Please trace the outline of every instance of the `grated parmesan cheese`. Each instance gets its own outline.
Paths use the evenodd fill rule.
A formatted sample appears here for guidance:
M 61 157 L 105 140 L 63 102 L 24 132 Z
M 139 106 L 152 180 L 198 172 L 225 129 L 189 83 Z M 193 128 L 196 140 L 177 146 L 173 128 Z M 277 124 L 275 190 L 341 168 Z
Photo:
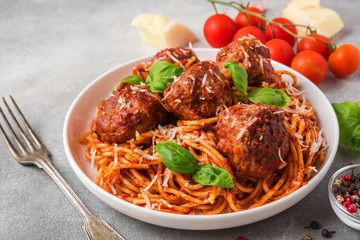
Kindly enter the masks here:
M 256 117 L 253 117 L 247 124 L 249 127 L 254 123 L 258 120 L 257 119 Z
M 226 115 L 225 119 L 229 119 L 230 114 L 228 109 L 226 105 L 223 105 L 227 112 L 227 117 Z
M 146 203 L 145 208 L 152 209 L 151 204 L 149 199 L 141 187 L 140 190 L 140 191 Z
M 195 79 L 192 79 L 191 89 L 190 90 L 190 94 L 192 94 L 195 84 Z
M 281 146 L 278 150 L 278 155 L 282 163 L 286 163 L 285 162 L 282 157 L 281 154 Z
M 283 111 L 275 111 L 277 112 L 273 112 L 273 114 L 277 114 L 285 112 Z
M 158 176 L 157 173 L 152 180 L 146 188 L 142 190 L 145 192 L 153 185 L 156 180 Z
M 165 187 L 169 186 L 168 185 L 168 183 L 171 173 L 171 171 L 167 169 L 165 177 L 163 181 L 163 182 L 162 186 Z
M 100 185 L 101 188 L 103 185 L 103 177 L 101 177 L 99 185 Z
M 156 157 L 146 153 L 139 149 L 135 148 L 134 151 L 136 153 L 137 153 L 143 157 L 150 160 L 155 159 L 156 159 Z
M 174 56 L 168 51 L 166 52 L 169 57 L 175 62 L 173 63 L 179 63 L 180 66 L 184 68 L 183 64 L 181 63 L 179 59 L 178 59 Z
M 234 118 L 231 125 L 231 128 L 233 128 L 235 124 L 236 120 L 236 118 Z
M 206 72 L 202 80 L 202 87 L 204 87 L 206 83 L 207 74 Z
M 220 77 L 216 72 L 213 72 L 217 79 L 221 80 L 223 83 L 223 81 Z
M 215 92 L 211 90 L 211 87 L 206 86 L 205 89 L 206 89 L 208 93 L 213 93 Z
M 320 130 L 318 140 L 312 144 L 310 150 L 309 155 L 313 155 L 312 154 L 317 152 L 321 146 L 323 138 L 322 135 L 323 130 L 324 129 Z
M 315 166 L 309 166 L 308 168 L 314 171 L 314 172 L 318 172 L 318 171 Z
M 300 185 L 300 182 L 296 181 L 291 182 L 295 185 Z
M 154 98 L 159 101 L 162 106 L 163 106 L 166 111 L 170 112 L 168 108 L 166 106 L 161 100 L 162 99 L 158 99 L 160 98 L 158 97 L 154 94 L 147 91 L 147 92 L 144 93 L 149 96 Z
M 216 111 L 216 116 L 223 110 L 223 106 L 217 106 Z
M 169 204 L 166 200 L 162 199 L 160 199 L 159 201 L 158 199 L 158 204 L 160 201 L 159 210 L 160 208 L 161 203 L 168 207 L 168 208 L 172 208 L 173 205 Z
M 239 140 L 247 130 L 248 129 L 242 128 L 241 128 L 239 132 L 236 136 L 236 140 Z
M 161 101 L 164 101 L 170 94 L 174 89 L 173 87 L 168 93 L 167 91 L 167 93 Z
M 114 196 L 115 195 L 117 194 L 115 187 L 110 183 L 109 182 L 109 186 Z
M 264 58 L 260 55 L 256 55 L 260 58 L 259 62 L 262 73 L 264 73 L 264 69 L 263 64 Z
M 91 158 L 91 162 L 90 169 L 93 168 L 94 164 L 95 157 L 97 149 L 94 149 L 92 146 L 90 150 Z

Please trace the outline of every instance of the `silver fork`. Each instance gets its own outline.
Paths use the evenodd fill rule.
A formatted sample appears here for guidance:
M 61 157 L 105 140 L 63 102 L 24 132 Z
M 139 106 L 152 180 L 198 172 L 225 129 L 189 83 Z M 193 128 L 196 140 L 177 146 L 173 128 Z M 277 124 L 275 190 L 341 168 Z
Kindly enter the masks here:
M 50 153 L 39 139 L 38 139 L 22 113 L 11 95 L 10 97 L 14 106 L 18 113 L 20 118 L 23 122 L 31 138 L 31 140 L 27 137 L 5 99 L 3 98 L 4 103 L 8 111 L 19 131 L 28 148 L 24 147 L 22 143 L 19 140 L 0 106 L 0 112 L 14 140 L 20 151 L 20 152 L 15 148 L 6 134 L 0 123 L 0 130 L 5 141 L 14 158 L 20 163 L 24 165 L 35 165 L 40 168 L 44 169 L 62 191 L 78 212 L 82 217 L 84 221 L 84 228 L 89 240 L 125 240 L 103 220 L 94 216 L 85 206 L 70 187 L 61 176 L 58 171 L 54 168 L 48 155 Z

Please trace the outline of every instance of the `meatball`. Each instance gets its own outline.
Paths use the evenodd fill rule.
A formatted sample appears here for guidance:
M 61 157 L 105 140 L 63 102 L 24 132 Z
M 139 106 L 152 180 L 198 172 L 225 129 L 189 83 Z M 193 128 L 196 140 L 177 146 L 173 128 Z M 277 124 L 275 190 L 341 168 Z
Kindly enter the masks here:
M 147 86 L 135 86 L 126 82 L 122 82 L 116 89 L 111 97 L 99 105 L 97 113 L 92 123 L 91 129 L 97 132 L 103 142 L 112 143 L 123 143 L 135 137 L 136 130 L 140 134 L 154 128 L 166 119 L 167 113 L 160 102 L 153 93 L 152 94 Z
M 248 86 L 260 86 L 262 82 L 266 82 L 271 83 L 275 81 L 275 72 L 270 60 L 270 53 L 269 49 L 258 40 L 254 37 L 244 37 L 231 43 L 227 46 L 221 49 L 218 53 L 216 59 L 216 63 L 225 77 L 232 79 L 231 75 L 227 69 L 223 67 L 223 66 L 226 61 L 231 61 L 238 64 L 242 66 L 246 69 L 248 76 Z
M 284 121 L 285 117 L 278 107 L 274 106 L 267 106 L 261 103 L 257 103 L 252 105 L 238 104 L 233 106 L 221 112 L 218 116 L 218 120 L 216 128 L 219 140 L 217 146 L 220 151 L 228 157 L 233 168 L 240 176 L 259 177 L 264 177 L 278 168 L 287 154 L 289 150 L 289 134 Z
M 193 64 L 199 62 L 198 58 L 192 50 L 193 49 L 177 48 L 168 48 L 158 52 L 147 64 L 145 63 L 141 63 L 135 67 L 134 66 L 133 73 L 133 74 L 141 76 L 144 81 L 146 80 L 150 67 L 155 63 L 159 61 L 165 61 L 170 62 L 175 64 L 176 63 L 180 66 L 182 66 L 185 70 L 191 66 Z
M 183 73 L 164 90 L 164 101 L 169 111 L 174 113 L 176 117 L 187 120 L 191 120 L 214 117 L 219 113 L 221 109 L 232 104 L 232 96 L 230 90 L 230 84 L 222 74 L 214 63 L 209 61 L 202 61 L 191 66 L 187 71 Z

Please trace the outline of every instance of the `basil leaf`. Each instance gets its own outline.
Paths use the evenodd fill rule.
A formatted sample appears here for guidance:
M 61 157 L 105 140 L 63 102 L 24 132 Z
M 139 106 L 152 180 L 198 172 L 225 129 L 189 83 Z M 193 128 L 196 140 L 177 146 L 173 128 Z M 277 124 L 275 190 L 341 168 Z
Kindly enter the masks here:
M 360 125 L 358 125 L 353 131 L 349 141 L 349 151 L 354 152 L 360 152 Z
M 193 180 L 204 185 L 212 185 L 224 188 L 229 188 L 233 187 L 233 181 L 231 176 L 229 172 L 224 169 L 208 164 L 204 164 L 202 165 L 201 165 L 199 170 L 192 176 Z
M 339 142 L 342 144 L 348 145 L 353 132 L 360 124 L 360 102 L 355 102 L 353 103 L 349 101 L 347 101 L 343 103 L 332 103 L 332 105 L 334 109 L 338 119 L 340 131 L 340 137 Z
M 150 68 L 149 73 L 146 79 L 146 85 L 150 86 L 150 90 L 153 92 L 163 92 L 167 88 L 170 83 L 174 81 L 172 77 L 174 76 L 178 77 L 184 70 L 181 66 L 176 66 L 172 63 L 165 61 L 160 61 L 153 64 Z
M 234 84 L 238 91 L 241 93 L 242 97 L 245 97 L 247 93 L 248 81 L 247 79 L 248 77 L 247 73 L 244 67 L 231 61 L 228 61 L 224 63 L 224 68 L 228 69 L 232 77 L 233 81 Z
M 155 151 L 158 152 L 165 166 L 175 173 L 186 174 L 193 174 L 199 169 L 196 158 L 187 150 L 175 143 L 170 141 L 166 141 L 158 143 L 155 147 Z
M 289 105 L 290 99 L 285 92 L 279 89 L 265 88 L 259 88 L 255 90 L 250 92 L 247 96 L 247 97 L 252 103 L 261 102 L 266 105 L 274 105 L 280 108 L 284 108 L 288 103 Z
M 132 75 L 128 76 L 123 79 L 113 88 L 113 92 L 115 91 L 117 87 L 119 87 L 122 82 L 127 82 L 136 86 L 136 85 L 140 85 L 143 81 L 141 77 L 137 75 Z

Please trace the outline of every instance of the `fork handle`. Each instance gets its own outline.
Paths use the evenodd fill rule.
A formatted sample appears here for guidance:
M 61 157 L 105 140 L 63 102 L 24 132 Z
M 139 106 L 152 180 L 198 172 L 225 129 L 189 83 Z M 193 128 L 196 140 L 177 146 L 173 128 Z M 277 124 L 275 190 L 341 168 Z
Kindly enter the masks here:
M 50 159 L 47 157 L 40 157 L 40 158 L 36 165 L 40 168 L 44 169 L 62 191 L 71 203 L 82 217 L 85 224 L 84 228 L 87 235 L 90 240 L 125 240 L 104 221 L 94 216 L 86 207 L 62 177 L 52 164 Z

